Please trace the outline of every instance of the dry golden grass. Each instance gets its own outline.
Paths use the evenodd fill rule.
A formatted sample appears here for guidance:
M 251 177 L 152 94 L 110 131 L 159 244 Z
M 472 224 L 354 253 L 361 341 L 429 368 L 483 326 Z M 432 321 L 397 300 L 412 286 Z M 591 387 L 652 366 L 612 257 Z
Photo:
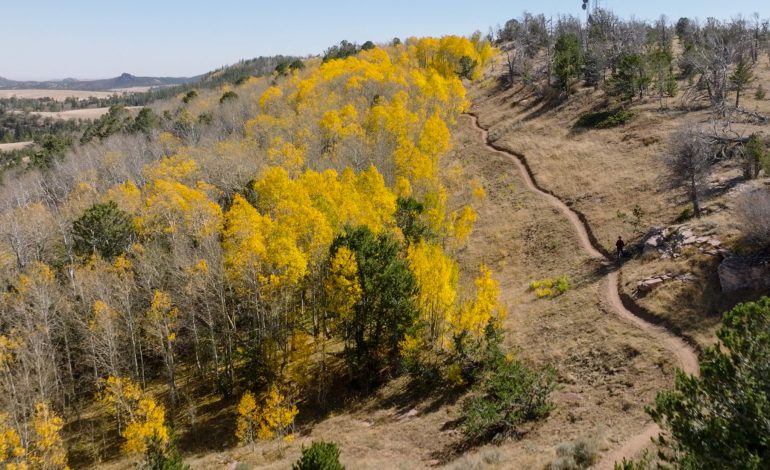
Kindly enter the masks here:
M 63 101 L 69 97 L 74 97 L 78 99 L 86 99 L 90 97 L 107 98 L 115 94 L 115 91 L 91 91 L 69 90 L 26 89 L 13 89 L 9 90 L 0 90 L 0 98 L 9 98 L 14 96 L 18 98 L 51 98 L 57 101 Z
M 497 80 L 490 80 L 472 92 L 474 110 L 496 144 L 525 156 L 539 184 L 585 215 L 597 239 L 610 251 L 614 250 L 614 242 L 620 234 L 628 241 L 636 240 L 651 227 L 672 225 L 688 204 L 679 191 L 671 190 L 666 183 L 667 172 L 663 160 L 672 131 L 691 121 L 709 127 L 709 110 L 683 111 L 675 108 L 682 96 L 668 100 L 669 109 L 661 109 L 656 98 L 630 106 L 639 114 L 627 124 L 614 129 L 586 130 L 574 128 L 578 118 L 607 104 L 604 92 L 586 88 L 580 89 L 567 101 L 539 102 L 530 89 L 517 85 L 507 91 L 497 87 Z M 669 321 L 702 344 L 710 343 L 723 311 L 746 297 L 722 296 L 716 274 L 718 260 L 687 256 L 674 261 L 646 260 L 627 263 L 623 271 L 624 291 L 630 295 L 640 279 L 667 271 L 696 273 L 704 282 L 685 286 L 670 282 L 642 300 L 640 304 L 655 314 Z M 728 246 L 737 238 L 736 225 L 730 213 L 732 193 L 711 196 L 705 203 L 714 213 L 692 223 L 711 232 Z M 753 96 L 758 83 L 770 90 L 770 67 L 767 57 L 762 57 L 754 72 L 757 77 L 751 88 L 743 93 L 741 106 L 770 115 L 770 100 L 758 101 Z M 727 182 L 740 184 L 740 170 L 736 162 L 729 162 L 715 170 L 712 183 Z M 629 213 L 638 204 L 646 214 L 638 231 L 618 217 L 618 211 Z M 767 132 L 767 126 L 734 123 L 731 130 L 747 136 L 754 132 Z
M 29 146 L 35 143 L 31 141 L 23 141 L 25 142 L 20 142 L 8 143 L 0 144 L 0 152 L 7 151 L 11 151 L 15 150 L 22 149 Z
M 70 120 L 75 119 L 97 119 L 109 111 L 109 107 L 104 107 L 102 108 L 98 108 L 80 109 L 57 112 L 39 112 L 31 113 L 46 118 Z M 136 106 L 133 106 L 125 108 L 135 113 L 142 107 Z

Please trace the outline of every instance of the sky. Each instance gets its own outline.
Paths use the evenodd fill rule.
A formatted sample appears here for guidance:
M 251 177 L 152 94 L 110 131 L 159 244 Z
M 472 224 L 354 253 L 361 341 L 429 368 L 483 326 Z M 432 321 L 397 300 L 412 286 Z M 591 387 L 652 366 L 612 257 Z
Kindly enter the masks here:
M 467 35 L 478 29 L 483 32 L 527 11 L 549 15 L 580 13 L 581 0 L 539 0 L 535 1 L 501 0 L 410 0 L 364 1 L 332 0 L 314 1 L 284 0 L 120 0 L 0 0 L 0 76 L 17 80 L 33 80 L 67 78 L 92 79 L 113 77 L 125 72 L 140 76 L 192 76 L 244 59 L 265 55 L 300 55 L 319 54 L 330 45 L 345 39 L 352 42 L 385 42 L 397 37 L 455 34 Z M 674 20 L 682 16 L 729 19 L 739 14 L 749 17 L 756 11 L 764 18 L 770 17 L 770 0 L 643 0 L 600 0 L 600 5 L 625 18 L 654 19 L 663 14 Z

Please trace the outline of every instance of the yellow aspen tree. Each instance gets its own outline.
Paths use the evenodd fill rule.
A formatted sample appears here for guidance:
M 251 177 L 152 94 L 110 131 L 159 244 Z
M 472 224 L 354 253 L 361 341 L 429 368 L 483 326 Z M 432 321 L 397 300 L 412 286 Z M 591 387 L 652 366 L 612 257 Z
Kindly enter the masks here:
M 236 422 L 236 437 L 241 445 L 251 444 L 256 441 L 258 428 L 258 417 L 257 413 L 258 409 L 257 402 L 252 392 L 246 391 L 242 396 L 239 402 L 237 410 L 238 415 Z
M 444 337 L 446 326 L 454 313 L 457 295 L 458 269 L 456 265 L 443 251 L 439 246 L 422 241 L 420 243 L 409 245 L 407 258 L 417 281 L 419 288 L 417 302 L 420 312 L 421 319 L 427 327 L 427 344 L 434 346 Z
M 170 432 L 168 427 L 165 423 L 165 409 L 135 383 L 128 378 L 112 376 L 100 381 L 101 390 L 99 400 L 112 409 L 117 419 L 120 434 L 125 440 L 122 447 L 123 452 L 130 454 L 164 453 L 170 444 Z
M 259 440 L 281 439 L 285 441 L 293 440 L 293 431 L 294 419 L 298 412 L 296 406 L 289 403 L 278 387 L 274 384 L 268 390 L 258 405 L 252 392 L 246 391 L 239 402 L 236 426 L 236 436 L 241 444 L 247 444 Z
M 349 320 L 353 312 L 353 308 L 361 297 L 363 292 L 358 275 L 358 268 L 355 253 L 348 248 L 343 246 L 337 249 L 336 253 L 330 260 L 329 274 L 324 284 L 327 302 L 327 307 L 335 317 L 344 320 Z
M 94 362 L 94 368 L 98 364 L 104 369 L 107 375 L 118 375 L 120 371 L 120 355 L 119 340 L 120 336 L 119 313 L 102 300 L 100 299 L 94 302 L 92 309 L 92 316 L 87 325 L 91 338 L 91 352 Z M 95 376 L 99 376 L 98 371 L 95 371 Z
M 68 469 L 67 462 L 67 454 L 61 434 L 64 423 L 62 419 L 53 411 L 47 403 L 42 402 L 36 404 L 33 420 L 34 434 L 34 438 L 28 458 L 32 468 L 45 470 Z
M 270 164 L 279 166 L 283 168 L 290 174 L 297 175 L 305 162 L 305 147 L 298 147 L 291 143 L 285 141 L 281 138 L 277 137 L 270 142 L 270 146 L 267 152 L 267 157 Z
M 483 337 L 486 326 L 491 322 L 494 326 L 499 327 L 507 313 L 505 308 L 499 302 L 499 288 L 497 283 L 493 278 L 490 270 L 485 265 L 481 265 L 479 269 L 480 275 L 474 281 L 476 295 L 473 300 L 464 304 L 451 321 L 455 334 L 465 331 L 478 341 Z
M 114 201 L 120 209 L 130 214 L 136 214 L 140 208 L 141 204 L 141 192 L 133 181 L 128 181 L 124 183 L 116 185 L 107 190 L 102 199 L 103 202 Z
M 469 206 L 465 206 L 459 211 L 454 211 L 449 215 L 450 223 L 449 228 L 450 232 L 449 234 L 453 239 L 455 243 L 460 244 L 464 243 L 468 238 L 472 232 L 474 226 L 477 219 L 477 213 Z
M 212 190 L 211 186 L 201 182 L 196 184 L 196 189 L 171 180 L 158 179 L 151 182 L 148 186 L 144 204 L 137 222 L 140 233 L 146 236 L 167 235 L 173 239 L 185 235 L 192 239 L 199 239 L 214 235 L 220 231 L 222 219 L 222 211 L 220 206 L 210 199 L 207 193 Z
M 177 321 L 179 314 L 178 310 L 173 304 L 169 294 L 161 290 L 155 290 L 153 296 L 150 306 L 146 313 L 147 330 L 151 336 L 155 337 L 156 350 L 161 354 L 165 364 L 168 382 L 171 394 L 172 401 L 176 401 L 176 387 L 175 374 L 176 370 L 175 357 L 175 345 L 177 338 Z
M 6 414 L 0 412 L 0 464 L 4 465 L 4 469 L 13 469 L 20 470 L 28 468 L 26 456 L 26 450 L 22 443 L 21 437 L 14 427 L 10 423 L 10 417 Z

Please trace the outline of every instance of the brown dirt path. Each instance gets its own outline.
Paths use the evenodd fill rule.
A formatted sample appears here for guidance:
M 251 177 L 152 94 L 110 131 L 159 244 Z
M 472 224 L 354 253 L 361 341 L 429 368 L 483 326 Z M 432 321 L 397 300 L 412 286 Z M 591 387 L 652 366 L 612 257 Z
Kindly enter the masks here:
M 603 296 L 621 319 L 636 326 L 654 338 L 676 356 L 682 370 L 687 373 L 697 375 L 699 371 L 696 351 L 682 339 L 664 328 L 648 322 L 625 308 L 618 292 L 619 278 L 618 270 L 609 270 Z M 484 146 L 490 151 L 507 156 L 518 168 L 525 182 L 527 189 L 540 195 L 567 217 L 577 234 L 579 242 L 584 251 L 591 257 L 603 260 L 608 268 L 613 264 L 592 244 L 587 224 L 561 200 L 538 187 L 533 178 L 531 172 L 521 159 L 513 153 L 496 147 L 490 143 L 487 130 L 481 127 L 475 115 L 467 115 L 476 129 L 480 131 Z M 642 432 L 630 438 L 620 446 L 604 455 L 601 461 L 593 467 L 598 470 L 612 469 L 615 462 L 627 458 L 631 458 L 649 445 L 651 439 L 659 434 L 660 428 L 654 423 L 645 427 Z

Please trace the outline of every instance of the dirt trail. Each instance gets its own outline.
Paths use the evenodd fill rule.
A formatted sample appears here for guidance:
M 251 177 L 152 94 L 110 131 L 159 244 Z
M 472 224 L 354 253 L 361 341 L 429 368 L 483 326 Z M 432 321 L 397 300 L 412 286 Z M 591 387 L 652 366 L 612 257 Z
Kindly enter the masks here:
M 699 374 L 697 355 L 694 349 L 679 337 L 662 327 L 652 324 L 637 316 L 624 307 L 618 290 L 619 280 L 618 270 L 609 270 L 603 296 L 621 319 L 634 325 L 652 336 L 677 357 L 681 369 L 690 374 Z M 584 251 L 591 257 L 601 260 L 606 266 L 611 267 L 612 261 L 606 258 L 592 243 L 586 223 L 560 199 L 538 187 L 532 177 L 531 172 L 521 159 L 512 152 L 497 148 L 490 143 L 487 130 L 480 126 L 477 116 L 468 115 L 476 129 L 480 131 L 484 146 L 489 150 L 509 157 L 518 168 L 526 185 L 527 189 L 540 195 L 566 216 L 577 233 L 579 242 Z M 649 445 L 651 439 L 658 435 L 660 428 L 654 423 L 645 427 L 641 433 L 633 436 L 616 448 L 605 454 L 600 462 L 593 467 L 598 470 L 613 469 L 615 462 L 632 457 Z

